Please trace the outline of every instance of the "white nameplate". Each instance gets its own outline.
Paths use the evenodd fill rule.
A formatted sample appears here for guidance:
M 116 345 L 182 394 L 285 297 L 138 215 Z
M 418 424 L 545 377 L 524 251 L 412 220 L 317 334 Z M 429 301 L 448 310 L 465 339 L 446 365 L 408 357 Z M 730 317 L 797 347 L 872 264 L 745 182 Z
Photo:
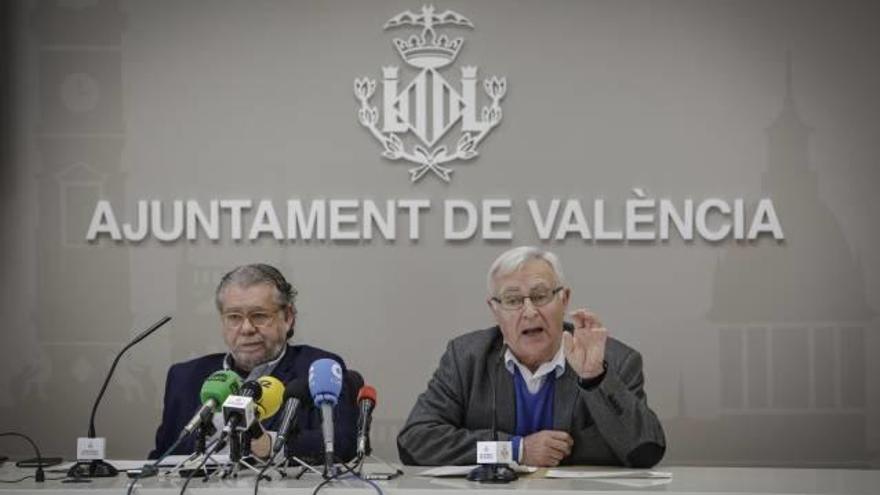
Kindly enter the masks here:
M 487 441 L 479 441 L 477 444 L 477 464 L 509 464 L 513 462 L 512 451 L 512 443 L 508 441 L 493 442 Z
M 106 439 L 101 437 L 96 438 L 82 437 L 77 438 L 77 460 L 101 460 L 105 459 L 105 455 Z

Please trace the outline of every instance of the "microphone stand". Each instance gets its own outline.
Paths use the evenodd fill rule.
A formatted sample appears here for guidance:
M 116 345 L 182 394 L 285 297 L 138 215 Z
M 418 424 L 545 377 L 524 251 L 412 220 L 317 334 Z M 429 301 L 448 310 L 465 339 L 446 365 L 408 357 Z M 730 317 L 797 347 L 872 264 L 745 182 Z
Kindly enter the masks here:
M 229 457 L 230 463 L 237 463 L 242 457 L 242 441 L 241 434 L 234 428 L 228 433 L 229 453 Z
M 292 478 L 297 480 L 301 479 L 304 474 L 309 471 L 313 472 L 313 473 L 323 477 L 324 473 L 322 471 L 303 460 L 295 456 L 290 455 L 286 461 L 292 460 L 296 462 L 301 467 L 300 471 Z
M 204 470 L 206 477 L 208 473 L 207 463 L 210 459 L 216 466 L 221 464 L 212 456 L 223 449 L 227 443 L 226 438 L 222 436 L 216 439 L 206 446 L 204 452 L 195 451 L 190 456 L 185 459 L 180 461 L 165 474 L 170 475 L 175 474 L 198 461 L 199 469 Z
M 262 475 L 265 471 L 272 463 L 273 456 L 271 451 L 268 459 L 262 460 L 255 456 L 253 456 L 250 448 L 251 442 L 254 437 L 249 428 L 245 429 L 238 426 L 231 427 L 227 426 L 228 429 L 225 430 L 229 445 L 229 461 L 221 477 L 225 479 L 228 477 L 237 478 L 242 467 L 249 469 L 258 475 Z M 257 465 L 249 461 L 255 459 Z M 255 424 L 259 424 L 259 417 L 257 419 Z
M 326 481 L 337 476 L 338 472 L 335 465 L 334 458 L 334 442 L 333 407 L 329 402 L 325 402 L 321 404 L 322 420 L 322 432 L 325 446 L 324 465 L 324 471 L 323 476 Z
M 214 435 L 216 433 L 216 429 L 212 423 L 206 422 L 198 428 L 197 433 L 196 441 L 195 452 L 199 454 L 204 454 L 207 450 L 206 446 L 207 438 Z
M 109 382 L 122 355 L 129 349 L 144 339 L 171 320 L 171 316 L 165 316 L 137 336 L 122 349 L 116 356 L 94 403 L 91 411 L 89 423 L 88 438 L 96 438 L 95 423 L 95 418 L 97 409 L 107 389 Z M 67 472 L 67 477 L 74 478 L 113 477 L 118 476 L 118 470 L 103 459 L 95 459 L 88 461 L 82 461 L 78 460 Z
M 367 459 L 374 461 L 387 467 L 395 471 L 390 479 L 405 474 L 402 470 L 389 462 L 377 456 L 373 455 L 371 444 L 370 437 L 366 435 L 364 453 L 356 458 L 355 463 L 355 470 L 358 475 L 363 475 L 363 467 Z
M 467 474 L 467 480 L 483 483 L 504 484 L 509 483 L 518 479 L 517 473 L 506 464 L 483 464 L 479 465 Z M 503 362 L 506 344 L 502 344 L 501 351 L 497 362 L 490 379 L 492 387 L 492 421 L 491 425 L 492 429 L 493 441 L 498 443 L 497 416 L 497 392 L 498 370 L 499 365 Z
M 302 471 L 297 476 L 298 480 L 308 469 L 319 475 L 323 474 L 319 470 L 313 467 L 301 459 L 293 455 L 282 456 L 279 460 L 279 454 L 284 453 L 287 444 L 297 437 L 299 433 L 299 428 L 296 423 L 297 411 L 301 405 L 305 405 L 310 402 L 307 395 L 303 397 L 295 396 L 287 397 L 284 407 L 285 410 L 281 422 L 281 427 L 278 431 L 278 435 L 275 439 L 270 456 L 265 463 L 259 475 L 263 475 L 270 467 L 274 467 L 280 474 L 283 478 L 287 476 L 286 470 L 279 469 L 281 465 L 287 463 L 291 459 L 302 467 Z
M 255 484 L 254 491 L 258 492 L 259 485 L 262 479 L 271 481 L 271 477 L 267 473 L 268 469 L 273 469 L 280 474 L 280 479 L 286 478 L 287 474 L 286 467 L 282 465 L 286 463 L 291 459 L 298 463 L 303 468 L 294 479 L 299 479 L 308 469 L 321 476 L 322 472 L 316 469 L 297 457 L 292 455 L 286 456 L 282 455 L 279 460 L 279 454 L 284 453 L 285 447 L 278 448 L 276 449 L 274 445 L 270 456 L 264 463 L 262 469 L 258 472 Z M 296 425 L 293 425 L 291 432 L 282 439 L 276 438 L 276 441 L 282 441 L 286 443 L 289 439 L 296 438 L 298 431 Z
M 251 440 L 248 434 L 243 434 L 242 446 L 243 444 L 242 452 L 242 456 L 236 465 L 235 474 L 236 478 L 242 466 L 258 474 L 261 472 L 261 468 L 259 468 L 250 462 L 248 461 L 251 459 L 255 459 L 259 463 L 265 464 L 268 461 L 263 461 L 256 457 L 251 455 L 249 444 Z
M 208 446 L 207 439 L 216 433 L 216 429 L 211 422 L 204 422 L 196 429 L 195 449 L 187 458 L 179 462 L 169 470 L 168 474 L 172 474 L 177 472 L 189 463 L 204 456 L 210 456 L 209 449 L 213 451 L 215 447 L 222 440 L 219 438 Z M 158 463 L 174 450 L 170 448 L 165 454 L 156 461 L 156 466 L 158 470 Z M 183 439 L 185 435 L 183 435 L 178 439 L 178 443 Z

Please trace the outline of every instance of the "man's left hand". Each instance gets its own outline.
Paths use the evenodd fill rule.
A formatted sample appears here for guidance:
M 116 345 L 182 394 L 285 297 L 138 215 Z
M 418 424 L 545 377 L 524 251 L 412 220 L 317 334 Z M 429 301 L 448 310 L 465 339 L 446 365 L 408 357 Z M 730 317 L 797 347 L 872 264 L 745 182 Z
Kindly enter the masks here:
M 251 440 L 250 448 L 251 454 L 260 459 L 267 459 L 271 453 L 272 445 L 272 438 L 268 432 L 263 431 L 263 434 L 258 438 Z M 262 426 L 260 426 L 261 430 Z
M 598 319 L 596 315 L 584 309 L 579 309 L 570 314 L 574 321 L 574 333 L 563 332 L 563 340 L 564 352 L 568 363 L 581 379 L 587 380 L 601 375 L 604 370 L 603 364 L 607 337 L 607 330 Z

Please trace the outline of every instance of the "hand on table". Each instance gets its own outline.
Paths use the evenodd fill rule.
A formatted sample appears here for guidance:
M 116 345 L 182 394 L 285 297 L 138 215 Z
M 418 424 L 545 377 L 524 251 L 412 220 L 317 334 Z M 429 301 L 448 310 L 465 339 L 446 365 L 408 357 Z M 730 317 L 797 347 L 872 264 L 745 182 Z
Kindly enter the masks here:
M 573 439 L 567 432 L 552 430 L 543 430 L 527 436 L 523 438 L 523 457 L 520 464 L 531 466 L 548 467 L 556 467 L 564 458 L 570 454 L 573 443 Z

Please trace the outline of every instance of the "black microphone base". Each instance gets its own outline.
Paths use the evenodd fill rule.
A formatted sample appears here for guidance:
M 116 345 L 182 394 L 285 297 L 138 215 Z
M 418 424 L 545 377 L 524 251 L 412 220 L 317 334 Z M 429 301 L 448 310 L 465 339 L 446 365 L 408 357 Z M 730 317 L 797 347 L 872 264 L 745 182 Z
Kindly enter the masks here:
M 70 478 L 94 478 L 113 477 L 118 476 L 119 472 L 115 467 L 103 460 L 93 460 L 91 461 L 78 461 L 68 470 L 67 475 Z
M 509 483 L 518 479 L 517 473 L 507 465 L 499 464 L 486 464 L 478 466 L 469 472 L 467 476 L 467 480 L 483 483 L 491 483 L 500 484 Z

